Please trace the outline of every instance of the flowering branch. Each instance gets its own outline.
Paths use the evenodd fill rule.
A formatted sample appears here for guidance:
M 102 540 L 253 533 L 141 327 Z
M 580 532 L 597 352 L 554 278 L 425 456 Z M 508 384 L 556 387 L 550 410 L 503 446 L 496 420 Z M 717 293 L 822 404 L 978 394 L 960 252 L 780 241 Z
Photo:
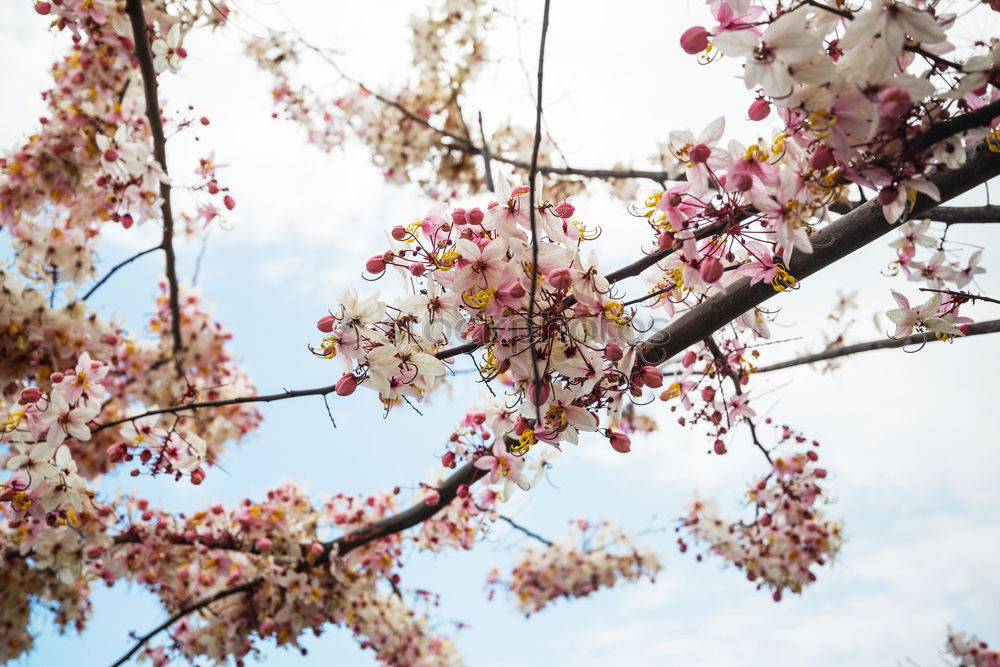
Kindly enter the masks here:
M 775 296 L 776 292 L 770 285 L 763 283 L 752 285 L 749 278 L 743 278 L 729 286 L 724 294 L 718 294 L 707 299 L 670 325 L 657 332 L 640 347 L 641 364 L 659 365 L 761 303 Z M 813 274 L 893 230 L 894 226 L 886 223 L 880 203 L 874 200 L 857 208 L 814 235 L 812 239 L 813 253 L 795 255 L 789 265 L 789 272 L 800 280 Z M 984 142 L 970 148 L 966 164 L 957 169 L 940 172 L 931 181 L 940 189 L 942 201 L 947 201 L 1000 174 L 1000 155 L 989 150 Z M 921 217 L 934 206 L 933 200 L 922 194 L 917 196 L 914 206 L 905 217 L 909 219 Z
M 245 592 L 249 592 L 265 581 L 262 577 L 247 582 L 221 590 L 210 596 L 206 597 L 180 609 L 163 622 L 138 639 L 131 649 L 119 659 L 113 663 L 111 667 L 119 667 L 124 664 L 150 640 L 184 617 L 222 599 Z
M 146 105 L 146 112 L 153 140 L 155 157 L 165 175 L 167 174 L 166 145 L 158 99 L 156 74 L 149 42 L 146 21 L 142 6 L 142 0 L 128 0 L 127 9 L 134 35 L 135 51 L 143 81 Z M 176 259 L 173 243 L 173 235 L 174 223 L 171 206 L 171 187 L 168 180 L 161 180 L 160 189 L 162 201 L 161 208 L 163 216 L 163 235 L 160 247 L 165 251 L 166 275 L 169 288 L 169 303 L 171 314 L 171 327 L 174 353 L 180 352 L 183 345 L 181 336 L 179 288 L 176 267 Z

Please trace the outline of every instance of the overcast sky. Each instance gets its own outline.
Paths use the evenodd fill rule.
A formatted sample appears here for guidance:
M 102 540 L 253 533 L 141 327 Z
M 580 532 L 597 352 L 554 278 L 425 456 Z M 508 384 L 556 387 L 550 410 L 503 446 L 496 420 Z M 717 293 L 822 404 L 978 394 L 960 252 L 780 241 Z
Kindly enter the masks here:
M 831 515 L 843 518 L 848 540 L 834 566 L 820 569 L 814 587 L 777 605 L 734 570 L 677 553 L 672 529 L 640 538 L 657 546 L 666 566 L 657 583 L 627 586 L 571 603 L 559 603 L 526 621 L 504 597 L 487 603 L 483 582 L 491 566 L 509 567 L 522 540 L 500 528 L 473 552 L 438 556 L 414 553 L 403 573 L 404 586 L 441 592 L 440 630 L 453 633 L 453 619 L 469 625 L 454 637 L 472 665 L 896 665 L 908 656 L 922 665 L 940 665 L 947 624 L 1000 645 L 1000 489 L 995 377 L 1000 360 L 996 339 L 981 337 L 910 353 L 895 349 L 847 359 L 835 375 L 801 367 L 752 379 L 757 408 L 821 441 L 821 459 L 830 472 Z M 199 156 L 213 149 L 238 206 L 208 243 L 198 282 L 220 321 L 236 333 L 232 344 L 261 392 L 329 384 L 340 364 L 315 360 L 305 348 L 317 340 L 314 324 L 345 288 L 394 290 L 360 281 L 364 258 L 385 249 L 384 230 L 420 216 L 433 204 L 414 189 L 386 186 L 357 145 L 329 157 L 304 144 L 297 128 L 271 118 L 269 83 L 240 52 L 245 34 L 293 25 L 313 41 L 343 51 L 342 66 L 364 82 L 390 84 L 404 76 L 409 58 L 406 19 L 417 3 L 244 2 L 232 30 L 193 33 L 181 75 L 162 78 L 165 105 L 194 105 L 213 125 L 182 136 L 169 147 L 171 173 L 180 180 L 191 174 Z M 675 45 L 682 30 L 709 20 L 699 2 L 555 2 L 546 61 L 547 124 L 574 165 L 600 167 L 649 155 L 673 128 L 699 130 L 718 114 L 730 117 L 726 138 L 752 140 L 765 130 L 742 119 L 751 99 L 730 62 L 702 68 Z M 263 406 L 267 422 L 198 487 L 162 480 L 105 479 L 106 492 L 120 485 L 179 509 L 258 496 L 284 479 L 297 480 L 317 495 L 415 484 L 424 478 L 464 408 L 482 392 L 468 374 L 416 414 L 400 410 L 384 421 L 370 391 L 332 402 L 338 428 L 334 431 L 318 398 Z M 709 457 L 701 434 L 681 428 L 660 404 L 652 405 L 661 430 L 636 439 L 628 456 L 613 453 L 603 438 L 586 439 L 559 459 L 548 484 L 512 500 L 507 512 L 536 531 L 558 538 L 572 517 L 612 518 L 627 529 L 672 528 L 696 490 L 736 514 L 747 481 L 761 474 L 764 462 L 744 437 L 723 457 Z M 915 285 L 880 274 L 893 255 L 888 236 L 770 303 L 783 309 L 774 337 L 792 341 L 762 349 L 762 362 L 783 360 L 822 346 L 821 331 L 837 290 L 860 290 L 853 341 L 886 335 L 871 317 L 892 307 L 890 287 L 916 297 Z M 5 8 L 0 33 L 4 94 L 0 101 L 0 145 L 11 148 L 36 126 L 49 68 L 65 44 L 24 1 Z M 127 649 L 129 631 L 144 632 L 165 617 L 149 594 L 121 587 L 96 594 L 92 626 L 80 637 L 57 637 L 44 611 L 37 613 L 38 647 L 23 664 L 106 665 Z M 489 128 L 511 120 L 530 125 L 533 108 L 518 52 L 533 71 L 541 2 L 505 3 L 491 42 L 497 62 L 477 90 L 471 109 L 481 110 Z M 620 203 L 601 194 L 577 200 L 577 216 L 606 230 L 598 251 L 608 268 L 634 258 L 648 231 Z M 103 313 L 142 330 L 163 268 L 154 253 L 120 273 L 97 297 Z M 320 639 L 305 639 L 310 658 L 266 646 L 269 665 L 373 664 L 344 630 L 331 629 Z M 1000 235 L 987 225 L 954 228 L 952 241 L 986 246 L 980 291 L 1000 296 L 995 249 Z M 152 244 L 157 229 L 150 226 L 109 235 L 101 253 L 106 266 Z M 199 244 L 181 246 L 181 274 L 191 279 Z M 314 86 L 333 84 L 336 74 L 317 65 L 305 69 Z M 976 309 L 977 320 L 1000 317 L 996 306 Z M 982 188 L 966 201 L 983 203 Z M 512 15 L 531 15 L 519 28 Z

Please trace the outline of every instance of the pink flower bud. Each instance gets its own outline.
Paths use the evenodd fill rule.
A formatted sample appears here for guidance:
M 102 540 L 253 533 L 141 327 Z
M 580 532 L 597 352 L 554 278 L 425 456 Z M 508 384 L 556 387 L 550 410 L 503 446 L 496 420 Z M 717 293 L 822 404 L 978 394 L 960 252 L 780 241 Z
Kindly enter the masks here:
M 702 389 L 701 393 L 701 397 L 703 401 L 707 403 L 711 402 L 714 398 L 716 393 L 714 388 L 710 386 L 707 386 Z
M 470 210 L 466 213 L 466 217 L 469 223 L 473 225 L 478 225 L 483 221 L 484 215 L 482 211 L 477 207 Z
M 524 417 L 519 417 L 515 422 L 512 429 L 515 434 L 520 435 L 524 430 L 528 429 L 529 425 L 527 421 Z
M 818 460 L 819 456 L 818 455 L 815 451 L 811 450 L 807 451 L 806 455 L 809 460 L 814 462 Z
M 765 512 L 758 521 L 759 524 L 764 527 L 771 525 L 773 518 L 771 514 Z
M 571 203 L 564 201 L 557 204 L 554 208 L 555 215 L 560 218 L 569 218 L 575 213 L 575 207 Z
M 472 342 L 479 344 L 485 344 L 489 339 L 489 328 L 487 324 L 483 323 L 470 326 L 463 335 L 464 337 Z
M 358 385 L 357 377 L 350 373 L 346 373 L 337 381 L 335 391 L 338 396 L 345 397 L 354 393 Z
M 35 386 L 29 387 L 22 390 L 20 396 L 20 402 L 23 404 L 31 404 L 37 402 L 41 397 L 42 393 L 40 388 Z
M 200 485 L 204 480 L 206 476 L 206 471 L 201 467 L 197 467 L 191 474 L 191 480 L 192 484 L 196 485 Z
M 425 496 L 424 501 L 427 505 L 432 507 L 437 506 L 440 502 L 440 495 L 438 491 L 433 489 L 427 491 Z
M 108 162 L 113 162 L 117 160 L 119 156 L 116 150 L 109 147 L 104 151 L 103 155 L 103 159 Z
M 236 204 L 234 199 L 231 195 L 226 195 L 223 200 L 224 205 L 227 210 L 233 210 Z
M 532 404 L 537 405 L 544 405 L 548 400 L 551 394 L 551 389 L 548 383 L 543 381 L 534 381 L 529 383 L 528 392 L 528 397 Z
M 572 285 L 573 279 L 571 271 L 567 268 L 558 268 L 551 271 L 548 275 L 549 282 L 555 289 L 564 290 L 570 288 Z
M 109 446 L 106 450 L 106 456 L 109 462 L 114 463 L 118 463 L 125 460 L 128 450 L 128 446 L 126 442 L 120 441 Z
M 605 359 L 612 362 L 616 362 L 622 359 L 624 355 L 622 348 L 618 345 L 614 343 L 609 343 L 604 349 L 603 355 Z
M 320 542 L 314 541 L 310 544 L 309 551 L 310 555 L 314 558 L 318 558 L 322 556 L 324 552 L 324 546 Z
M 836 162 L 833 152 L 827 144 L 820 144 L 814 151 L 809 160 L 810 167 L 816 170 L 824 170 L 835 164 Z
M 760 121 L 769 116 L 771 110 L 769 102 L 764 98 L 757 98 L 750 106 L 748 112 L 749 119 L 755 121 Z
M 878 96 L 878 109 L 881 116 L 888 119 L 897 120 L 905 116 L 911 107 L 912 101 L 910 94 L 904 88 L 894 87 L 890 87 L 881 91 Z
M 510 285 L 499 290 L 499 296 L 505 299 L 512 300 L 517 300 L 523 298 L 527 292 L 520 283 L 515 282 Z
M 86 556 L 90 559 L 96 559 L 102 555 L 104 551 L 104 547 L 100 545 L 92 545 L 87 548 L 85 552 Z
M 413 276 L 418 277 L 422 276 L 426 272 L 426 268 L 424 264 L 410 264 L 409 271 Z
M 623 433 L 615 432 L 610 436 L 610 444 L 614 450 L 620 453 L 627 453 L 630 451 L 631 443 L 630 438 Z
M 336 319 L 331 315 L 328 315 L 323 317 L 318 320 L 317 325 L 318 330 L 324 333 L 331 333 L 336 323 Z
M 688 155 L 691 161 L 697 164 L 707 162 L 711 154 L 711 150 L 705 143 L 700 143 L 690 148 Z
M 713 447 L 714 451 L 717 455 L 724 455 L 727 451 L 724 441 L 720 440 L 716 440 Z
M 886 206 L 894 202 L 899 195 L 899 190 L 894 186 L 887 186 L 880 191 L 877 197 L 879 204 Z
M 697 354 L 689 350 L 682 356 L 681 361 L 682 366 L 686 368 L 690 368 L 694 364 L 697 359 Z
M 384 272 L 386 268 L 386 264 L 382 255 L 377 255 L 370 258 L 366 263 L 365 268 L 368 273 L 376 275 Z
M 457 226 L 468 224 L 468 219 L 466 210 L 462 208 L 457 208 L 453 210 L 451 215 L 453 224 Z
M 408 233 L 404 227 L 397 225 L 391 231 L 391 235 L 394 240 L 399 241 L 403 241 L 407 237 Z
M 456 463 L 455 453 L 451 451 L 447 451 L 441 458 L 441 462 L 443 466 L 450 468 L 454 468 Z
M 663 374 L 658 368 L 651 366 L 642 366 L 639 371 L 639 377 L 644 385 L 651 388 L 657 388 L 663 385 Z
M 724 272 L 724 268 L 721 262 L 713 257 L 710 257 L 703 260 L 699 268 L 699 272 L 702 279 L 707 283 L 713 283 L 718 281 L 722 276 Z
M 818 478 L 824 478 L 826 477 L 828 473 L 826 469 L 822 468 L 816 468 L 814 472 L 815 476 Z
M 256 539 L 256 547 L 257 551 L 262 552 L 267 552 L 272 548 L 273 544 L 270 538 L 263 536 Z
M 210 121 L 208 117 L 202 116 L 200 120 L 201 125 L 206 126 L 210 125 Z
M 50 375 L 50 382 L 57 384 L 64 379 L 64 374 L 59 372 L 55 372 Z
M 126 214 L 122 215 L 120 219 L 120 223 L 124 229 L 129 229 L 134 224 L 134 220 L 131 215 L 126 213 Z
M 456 495 L 459 497 L 464 498 L 469 495 L 469 488 L 467 484 L 462 484 L 457 488 Z
M 675 239 L 674 235 L 668 231 L 662 231 L 657 238 L 657 247 L 662 251 L 666 251 L 672 249 Z
M 685 52 L 692 55 L 700 53 L 707 49 L 709 41 L 709 33 L 704 27 L 697 26 L 690 28 L 683 33 L 680 40 L 680 45 Z
M 212 179 L 208 184 L 207 188 L 209 193 L 213 195 L 219 193 L 220 189 L 216 180 Z

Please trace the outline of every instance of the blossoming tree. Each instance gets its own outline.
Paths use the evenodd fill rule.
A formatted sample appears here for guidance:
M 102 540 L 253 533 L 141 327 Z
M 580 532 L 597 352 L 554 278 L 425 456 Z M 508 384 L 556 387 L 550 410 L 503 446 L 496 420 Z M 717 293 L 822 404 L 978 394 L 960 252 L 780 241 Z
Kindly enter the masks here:
M 48 605 L 60 626 L 84 629 L 94 585 L 133 582 L 158 596 L 167 616 L 119 660 L 239 662 L 267 638 L 296 647 L 303 632 L 345 626 L 385 665 L 460 663 L 456 647 L 399 594 L 400 565 L 411 548 L 438 552 L 476 548 L 492 524 L 505 521 L 534 540 L 511 571 L 486 577 L 527 613 L 628 580 L 651 579 L 661 570 L 661 557 L 609 522 L 580 520 L 558 541 L 534 533 L 503 514 L 506 501 L 537 486 L 556 454 L 590 438 L 627 457 L 633 434 L 654 429 L 659 401 L 704 435 L 712 457 L 725 456 L 744 433 L 762 457 L 742 517 L 726 518 L 711 500 L 677 509 L 678 546 L 730 562 L 777 602 L 815 581 L 843 543 L 840 523 L 826 508 L 827 478 L 815 440 L 756 411 L 753 380 L 761 373 L 877 349 L 936 344 L 1000 331 L 1000 322 L 978 315 L 997 300 L 976 290 L 982 253 L 945 244 L 951 224 L 1000 221 L 997 206 L 951 207 L 948 202 L 1000 173 L 1000 43 L 962 40 L 962 24 L 1000 5 L 971 2 L 960 17 L 929 1 L 712 0 L 700 25 L 685 31 L 678 47 L 704 65 L 724 56 L 743 63 L 746 115 L 774 133 L 754 142 L 725 141 L 724 118 L 697 131 L 671 130 L 650 165 L 601 169 L 570 168 L 542 128 L 549 2 L 542 3 L 533 128 L 506 126 L 488 135 L 465 95 L 489 60 L 485 35 L 492 7 L 472 0 L 441 0 L 412 21 L 414 68 L 411 85 L 394 91 L 371 88 L 339 70 L 335 54 L 292 33 L 232 34 L 227 4 L 197 0 L 35 0 L 35 11 L 73 39 L 69 54 L 53 65 L 46 114 L 24 143 L 0 159 L 0 225 L 11 241 L 13 266 L 0 272 L 0 414 L 2 422 L 0 658 L 12 660 L 32 648 L 31 607 Z M 346 288 L 338 304 L 316 303 L 317 330 L 310 351 L 332 370 L 327 386 L 259 394 L 228 348 L 229 333 L 178 276 L 175 240 L 204 234 L 237 204 L 210 155 L 191 167 L 199 181 L 182 192 L 166 169 L 167 137 L 210 122 L 162 101 L 157 83 L 185 68 L 187 36 L 205 28 L 246 42 L 246 53 L 271 79 L 276 117 L 301 125 L 309 142 L 326 151 L 359 140 L 390 183 L 415 183 L 440 202 L 408 224 L 388 226 L 386 244 L 357 266 L 367 280 L 405 284 L 405 291 Z M 438 394 L 460 363 L 473 369 L 496 398 L 456 416 L 439 462 L 409 499 L 397 490 L 312 497 L 291 483 L 233 506 L 214 504 L 192 514 L 158 509 L 146 499 L 99 490 L 98 480 L 114 468 L 197 486 L 218 471 L 223 450 L 259 427 L 260 403 L 366 393 L 389 414 Z M 848 346 L 840 334 L 820 353 L 779 363 L 761 364 L 759 351 L 785 291 L 808 288 L 808 277 L 884 236 L 890 236 L 899 288 L 885 297 L 891 336 Z M 91 311 L 95 294 L 125 263 L 160 252 L 165 271 L 147 339 Z M 612 270 L 597 260 L 600 232 L 572 197 L 604 182 L 650 230 L 633 263 Z M 101 273 L 94 255 L 107 228 L 145 225 L 163 229 L 158 244 Z M 984 642 L 953 632 L 947 650 L 963 665 L 998 665 L 1000 658 Z M 332 92 L 296 79 L 295 64 L 309 53 L 339 71 L 341 88 Z

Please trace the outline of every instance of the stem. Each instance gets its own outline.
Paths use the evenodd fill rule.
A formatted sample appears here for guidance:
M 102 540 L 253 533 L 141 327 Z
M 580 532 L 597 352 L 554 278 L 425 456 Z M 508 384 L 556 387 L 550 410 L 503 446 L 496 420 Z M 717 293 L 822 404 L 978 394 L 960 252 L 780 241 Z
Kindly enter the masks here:
M 155 158 L 161 167 L 163 174 L 167 175 L 166 145 L 158 99 L 156 75 L 149 40 L 146 21 L 141 0 L 127 0 L 126 8 L 132 26 L 135 45 L 135 53 L 143 81 L 147 116 L 153 141 Z M 160 247 L 164 250 L 166 257 L 166 274 L 169 291 L 169 307 L 171 314 L 171 327 L 174 353 L 180 352 L 183 348 L 180 324 L 179 288 L 176 269 L 176 258 L 172 242 L 174 225 L 171 207 L 171 187 L 167 181 L 161 181 L 160 190 L 163 202 L 161 206 L 163 217 L 163 235 Z

